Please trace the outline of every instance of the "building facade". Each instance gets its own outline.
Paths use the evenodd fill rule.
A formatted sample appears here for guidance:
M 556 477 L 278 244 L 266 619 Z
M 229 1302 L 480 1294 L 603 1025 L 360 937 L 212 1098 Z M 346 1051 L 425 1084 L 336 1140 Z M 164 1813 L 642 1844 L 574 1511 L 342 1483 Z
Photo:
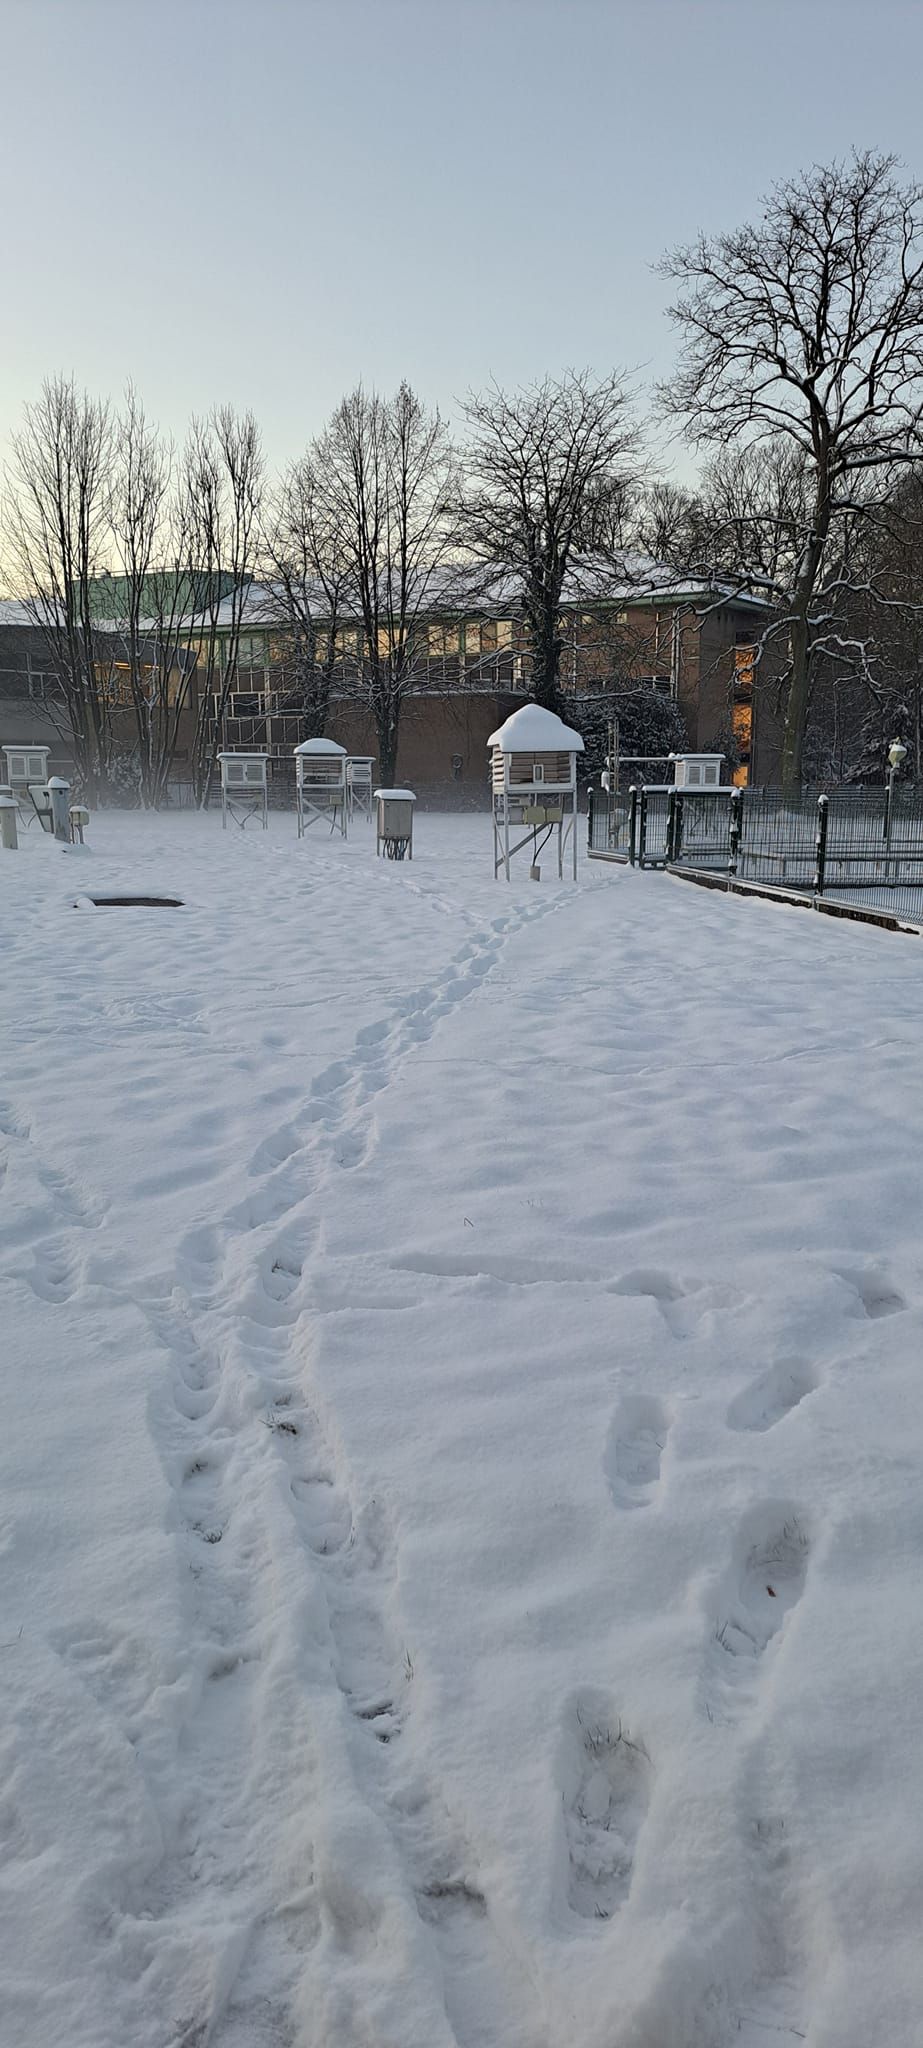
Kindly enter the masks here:
M 683 715 L 689 747 L 706 750 L 733 731 L 740 757 L 737 781 L 770 780 L 778 765 L 777 724 L 756 689 L 756 651 L 765 607 L 744 595 L 665 583 L 658 589 L 571 601 L 561 611 L 561 692 L 576 699 L 600 698 L 620 689 L 649 687 L 673 698 Z M 503 611 L 437 611 L 418 623 L 417 644 L 400 716 L 400 776 L 430 800 L 463 806 L 484 802 L 488 735 L 531 693 L 530 653 L 521 613 L 511 604 Z M 272 591 L 254 585 L 244 607 L 235 658 L 229 666 L 230 625 L 219 614 L 212 686 L 213 713 L 222 748 L 265 747 L 282 766 L 305 731 L 290 634 L 277 616 Z M 330 697 L 327 732 L 353 753 L 376 754 L 376 733 L 368 702 L 361 626 L 348 619 L 340 625 L 329 675 Z M 326 621 L 317 621 L 316 662 L 327 662 Z
M 674 699 L 684 718 L 689 747 L 708 751 L 733 731 L 740 754 L 739 781 L 773 781 L 778 771 L 779 727 L 770 690 L 757 685 L 756 649 L 765 612 L 757 602 L 739 593 L 671 583 L 661 571 L 659 582 L 591 597 L 575 593 L 561 608 L 561 689 L 566 698 L 597 700 L 621 689 L 651 688 Z M 491 606 L 439 607 L 417 622 L 410 673 L 402 694 L 399 743 L 400 777 L 430 801 L 464 809 L 485 803 L 488 737 L 531 692 L 530 655 L 522 613 L 511 595 Z M 227 597 L 213 619 L 191 620 L 169 689 L 181 689 L 183 702 L 176 757 L 176 780 L 188 780 L 195 721 L 203 704 L 213 736 L 221 748 L 266 748 L 278 779 L 290 773 L 294 748 L 305 736 L 304 686 L 293 640 L 272 589 L 254 583 L 240 606 Z M 0 742 L 40 741 L 52 747 L 55 768 L 68 765 L 67 723 L 47 644 L 22 605 L 0 600 Z M 330 683 L 326 731 L 354 754 L 378 755 L 361 624 L 349 616 L 339 621 L 332 651 L 323 615 L 317 617 L 314 661 Z M 106 696 L 121 745 L 131 750 L 132 724 L 128 671 L 118 634 L 98 629 L 100 652 L 106 663 Z

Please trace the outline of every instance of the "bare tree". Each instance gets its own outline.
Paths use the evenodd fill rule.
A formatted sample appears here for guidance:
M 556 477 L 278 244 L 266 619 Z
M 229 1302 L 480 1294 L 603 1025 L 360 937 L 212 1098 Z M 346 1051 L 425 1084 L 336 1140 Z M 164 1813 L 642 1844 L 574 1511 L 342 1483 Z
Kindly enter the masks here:
M 149 610 L 155 597 L 152 589 L 168 516 L 172 452 L 147 421 L 142 403 L 133 387 L 128 386 L 124 410 L 115 423 L 113 467 L 108 512 L 114 550 L 121 573 L 118 583 L 114 583 L 113 625 L 117 628 L 128 681 L 136 735 L 139 783 L 143 803 L 154 806 L 159 798 L 162 776 L 164 687 L 161 672 L 151 641 Z
M 909 749 L 906 771 L 919 778 L 923 764 L 923 472 L 904 474 L 891 496 L 875 504 L 874 517 L 862 522 L 844 602 L 850 635 L 861 643 L 867 655 L 862 676 L 845 675 L 828 661 L 813 701 L 809 740 L 816 753 L 825 750 L 837 760 L 840 773 L 852 780 L 880 781 L 887 771 L 886 754 L 890 740 L 901 737 Z
M 73 380 L 61 376 L 45 381 L 38 401 L 25 407 L 24 426 L 12 439 L 12 459 L 6 473 L 4 521 L 8 551 L 19 595 L 48 649 L 49 664 L 58 682 L 79 777 L 88 793 L 96 800 L 108 784 L 112 744 L 110 672 L 111 648 L 99 630 L 94 607 L 94 579 L 107 562 L 109 501 L 113 456 L 113 430 L 108 406 L 78 391 Z
M 772 590 L 790 650 L 782 773 L 786 787 L 799 785 L 812 677 L 823 654 L 843 652 L 838 600 L 850 578 L 851 522 L 861 517 L 902 466 L 919 459 L 923 442 L 923 188 L 897 184 L 895 159 L 866 152 L 827 168 L 819 167 L 772 190 L 759 223 L 712 238 L 704 236 L 666 259 L 662 269 L 684 288 L 671 313 L 684 339 L 678 371 L 662 396 L 699 446 L 788 441 L 804 468 L 806 502 L 791 554 Z
M 681 572 L 688 573 L 703 559 L 702 502 L 698 493 L 671 482 L 657 479 L 640 492 L 632 508 L 631 543 L 657 563 L 675 565 Z
M 191 705 L 197 658 L 190 650 L 190 620 L 205 615 L 217 581 L 198 561 L 199 526 L 183 472 L 177 470 L 171 444 L 162 442 L 146 420 L 139 399 L 129 390 L 125 411 L 116 423 L 116 457 L 110 518 L 115 557 L 122 574 L 111 580 L 113 628 L 128 677 L 134 723 L 141 802 L 155 808 L 165 799 Z
M 615 374 L 597 383 L 585 372 L 571 373 L 510 395 L 496 387 L 470 397 L 464 409 L 470 431 L 464 458 L 466 477 L 461 529 L 466 548 L 498 582 L 513 587 L 522 607 L 530 652 L 533 695 L 550 708 L 558 707 L 562 653 L 561 606 L 567 578 L 577 582 L 584 552 L 598 550 L 603 539 L 614 549 L 621 540 L 622 518 L 638 443 L 622 381 Z
M 267 580 L 264 614 L 283 628 L 290 651 L 284 688 L 285 708 L 295 708 L 304 714 L 308 738 L 325 733 L 339 643 L 341 616 L 350 588 L 350 555 L 337 493 L 326 490 L 312 449 L 288 466 L 270 501 L 264 521 L 263 549 Z
M 426 615 L 443 594 L 453 541 L 450 513 L 456 497 L 453 453 L 445 424 L 437 411 L 430 411 L 404 382 L 390 400 L 359 388 L 341 402 L 315 451 L 326 515 L 342 543 L 350 598 L 362 625 L 364 687 L 376 726 L 380 772 L 385 783 L 392 783 L 396 773 L 402 707 L 418 673 L 421 633 Z
M 198 805 L 207 806 L 221 740 L 222 722 L 236 673 L 241 627 L 255 567 L 264 481 L 264 463 L 259 432 L 252 414 L 237 415 L 229 405 L 215 409 L 205 422 L 194 419 L 182 462 L 180 520 L 188 556 L 190 586 L 202 600 L 192 634 L 197 656 L 194 682 L 196 713 L 193 747 L 193 782 Z M 219 668 L 219 649 L 223 640 L 224 668 Z

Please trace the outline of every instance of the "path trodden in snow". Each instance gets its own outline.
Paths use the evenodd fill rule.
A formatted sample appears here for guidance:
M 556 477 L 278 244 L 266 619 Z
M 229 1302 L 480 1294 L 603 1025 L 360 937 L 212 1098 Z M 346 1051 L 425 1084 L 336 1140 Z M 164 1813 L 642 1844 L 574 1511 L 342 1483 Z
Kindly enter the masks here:
M 413 872 L 373 861 L 371 839 L 296 844 L 291 819 L 273 818 L 267 836 L 222 835 L 218 818 L 100 817 L 85 854 L 38 842 L 4 863 L 0 1254 L 4 1291 L 0 1517 L 0 2038 L 22 2048 L 572 2048 L 864 2048 L 917 2043 L 920 2011 L 919 1502 L 923 1090 L 917 1057 L 920 966 L 915 942 L 601 867 L 573 885 L 492 885 L 488 820 L 420 817 Z M 183 909 L 89 910 L 92 893 L 181 896 Z

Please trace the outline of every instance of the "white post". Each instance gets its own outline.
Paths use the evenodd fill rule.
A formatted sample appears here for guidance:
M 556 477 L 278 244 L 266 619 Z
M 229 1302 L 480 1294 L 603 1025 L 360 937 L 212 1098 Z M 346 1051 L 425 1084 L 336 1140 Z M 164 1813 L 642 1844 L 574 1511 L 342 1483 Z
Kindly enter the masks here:
M 1 794 L 0 799 L 0 847 L 16 850 L 18 846 L 17 828 L 18 806 L 15 798 L 10 794 Z
M 50 801 L 53 831 L 56 840 L 70 842 L 69 798 L 70 784 L 65 779 L 58 777 L 50 777 L 46 786 Z

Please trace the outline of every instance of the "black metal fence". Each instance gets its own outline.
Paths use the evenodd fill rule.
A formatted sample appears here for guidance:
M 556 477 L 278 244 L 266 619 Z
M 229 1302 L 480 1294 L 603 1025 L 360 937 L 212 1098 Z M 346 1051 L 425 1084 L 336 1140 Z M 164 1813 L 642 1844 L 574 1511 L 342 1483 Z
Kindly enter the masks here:
M 724 789 L 709 791 L 634 789 L 626 796 L 592 791 L 589 812 L 589 851 L 637 865 L 725 874 L 743 883 L 887 912 L 908 923 L 923 924 L 923 790 L 911 787 L 804 792 L 793 797 L 777 789 Z

